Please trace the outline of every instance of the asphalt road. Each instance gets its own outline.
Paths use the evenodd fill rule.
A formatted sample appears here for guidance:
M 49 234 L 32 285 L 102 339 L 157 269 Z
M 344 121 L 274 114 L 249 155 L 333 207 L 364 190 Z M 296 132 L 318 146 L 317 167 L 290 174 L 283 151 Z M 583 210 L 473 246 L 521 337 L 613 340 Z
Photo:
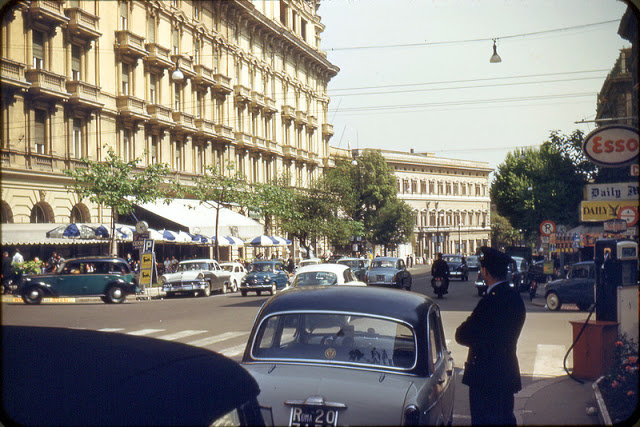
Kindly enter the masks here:
M 186 297 L 138 301 L 130 297 L 122 304 L 104 304 L 98 300 L 86 302 L 47 304 L 30 306 L 19 303 L 2 303 L 2 325 L 50 327 L 96 331 L 133 336 L 141 336 L 179 343 L 219 352 L 236 360 L 240 360 L 254 319 L 260 307 L 269 297 L 251 295 L 243 297 L 236 293 L 200 298 Z M 536 381 L 564 375 L 563 359 L 572 341 L 572 330 L 569 321 L 586 319 L 587 313 L 568 308 L 557 312 L 546 311 L 541 297 L 532 304 L 528 299 L 528 294 L 522 293 L 528 313 L 519 342 L 518 353 L 524 387 Z M 451 280 L 448 294 L 441 299 L 435 299 L 441 308 L 446 338 L 458 369 L 462 367 L 466 358 L 467 349 L 455 343 L 454 338 L 456 327 L 463 322 L 477 304 L 479 298 L 474 287 L 475 273 L 471 273 L 469 282 Z M 467 388 L 459 383 L 460 374 L 456 390 L 455 416 L 454 424 L 462 425 L 470 423 Z M 412 290 L 435 298 L 430 287 L 430 278 L 425 267 L 413 269 Z M 567 359 L 567 366 L 572 367 L 572 356 Z

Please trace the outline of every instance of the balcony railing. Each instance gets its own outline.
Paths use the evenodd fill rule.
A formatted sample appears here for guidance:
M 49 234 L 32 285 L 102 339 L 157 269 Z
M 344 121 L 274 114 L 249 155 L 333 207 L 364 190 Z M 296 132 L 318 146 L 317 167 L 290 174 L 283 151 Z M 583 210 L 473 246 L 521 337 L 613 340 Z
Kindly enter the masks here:
M 331 124 L 326 123 L 322 125 L 322 133 L 324 137 L 328 137 L 329 138 L 333 136 L 334 134 L 333 125 Z
M 32 95 L 62 100 L 68 100 L 70 96 L 66 89 L 65 84 L 67 79 L 65 76 L 59 75 L 47 70 L 41 69 L 27 69 L 25 72 L 25 79 L 32 84 L 31 85 L 28 90 Z
M 162 46 L 156 43 L 146 43 L 145 47 L 148 54 L 144 59 L 145 63 L 149 66 L 158 68 L 162 70 L 168 69 L 174 66 L 169 54 L 170 54 L 170 49 Z
M 285 157 L 290 158 L 294 158 L 297 156 L 296 149 L 293 147 L 286 145 L 282 147 L 283 155 Z
M 12 87 L 18 89 L 27 89 L 31 84 L 25 79 L 25 73 L 26 65 L 6 58 L 0 58 L 0 76 L 3 87 Z
M 264 110 L 265 114 L 269 115 L 273 114 L 277 112 L 276 102 L 275 99 L 265 96 L 264 99 L 265 105 Z
M 196 133 L 197 130 L 195 124 L 194 120 L 194 116 L 180 111 L 172 111 L 172 117 L 176 125 L 174 129 L 179 132 L 188 133 Z
M 296 115 L 294 121 L 295 119 L 296 124 L 301 125 L 306 125 L 308 122 L 307 116 L 306 112 L 300 111 L 296 111 Z
M 213 121 L 202 118 L 196 118 L 194 122 L 197 130 L 197 135 L 201 137 L 207 138 L 208 137 L 212 138 L 216 136 L 215 125 Z
M 266 106 L 265 102 L 265 98 L 263 94 L 259 92 L 255 91 L 251 91 L 251 107 L 258 110 L 263 110 Z
M 209 68 L 201 64 L 194 65 L 195 76 L 193 79 L 194 84 L 201 87 L 205 89 L 214 86 L 215 82 L 212 69 Z
M 241 131 L 237 132 L 235 132 L 234 135 L 235 140 L 238 147 L 250 148 L 253 144 L 251 135 Z
M 98 87 L 82 81 L 71 80 L 66 82 L 66 89 L 71 95 L 69 101 L 70 103 L 75 104 L 80 107 L 84 107 L 92 109 L 103 109 L 104 103 L 99 102 L 100 88 Z
M 160 104 L 147 104 L 147 111 L 150 116 L 149 123 L 156 126 L 163 127 L 173 127 L 175 124 L 172 117 L 172 111 L 170 108 Z
M 217 124 L 215 125 L 215 129 L 216 135 L 218 140 L 225 142 L 230 142 L 234 140 L 234 136 L 233 129 L 230 127 L 226 125 L 221 124 Z
M 318 128 L 318 120 L 315 116 L 311 115 L 308 115 L 307 118 L 308 121 L 307 126 L 310 130 L 314 130 Z
M 125 117 L 129 117 L 140 120 L 147 120 L 151 117 L 146 113 L 145 105 L 146 107 L 146 103 L 144 100 L 128 95 L 119 95 L 116 99 L 116 106 L 118 110 L 120 115 Z
M 235 99 L 237 103 L 245 104 L 249 102 L 251 99 L 251 94 L 250 89 L 242 85 L 235 85 L 234 88 L 234 99 Z
M 49 24 L 50 25 L 59 26 L 69 23 L 69 18 L 63 14 L 63 2 L 54 0 L 32 0 L 29 9 L 29 15 L 32 20 L 39 21 Z
M 147 51 L 144 44 L 144 38 L 128 30 L 120 30 L 115 32 L 116 38 L 115 49 L 120 54 L 138 60 L 136 59 L 142 58 L 148 55 Z
M 296 113 L 294 107 L 287 105 L 282 105 L 281 109 L 282 113 L 282 118 L 285 120 L 290 121 L 295 119 L 296 117 Z
M 267 141 L 264 139 L 260 137 L 254 136 L 253 139 L 253 147 L 259 150 L 266 151 L 267 149 Z
M 214 87 L 214 91 L 225 95 L 229 94 L 234 91 L 231 85 L 231 78 L 221 73 L 218 73 L 213 75 L 215 82 Z
M 69 8 L 65 9 L 65 13 L 69 20 L 67 27 L 70 34 L 74 35 L 86 40 L 94 40 L 99 38 L 102 34 L 98 29 L 98 25 L 99 17 L 88 12 L 78 7 L 74 8 Z

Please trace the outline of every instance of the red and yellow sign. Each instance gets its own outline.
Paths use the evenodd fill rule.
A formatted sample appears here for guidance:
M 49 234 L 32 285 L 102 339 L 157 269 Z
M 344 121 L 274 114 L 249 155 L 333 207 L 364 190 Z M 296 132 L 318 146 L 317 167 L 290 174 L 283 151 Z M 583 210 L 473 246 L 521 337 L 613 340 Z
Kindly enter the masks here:
M 580 216 L 582 222 L 600 222 L 612 219 L 618 219 L 621 212 L 627 212 L 628 208 L 633 208 L 637 209 L 640 205 L 640 201 L 636 200 L 629 200 L 625 201 L 582 201 L 580 207 Z

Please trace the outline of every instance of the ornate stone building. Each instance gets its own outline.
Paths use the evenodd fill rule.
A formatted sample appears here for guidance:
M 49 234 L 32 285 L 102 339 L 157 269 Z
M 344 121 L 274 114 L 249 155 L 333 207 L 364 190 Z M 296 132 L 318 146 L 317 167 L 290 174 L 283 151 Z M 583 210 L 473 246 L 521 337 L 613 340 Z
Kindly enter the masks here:
M 143 157 L 145 164 L 160 162 L 169 164 L 177 179 L 187 182 L 191 176 L 202 173 L 206 166 L 232 160 L 251 182 L 264 182 L 281 173 L 290 171 L 294 185 L 305 185 L 331 164 L 329 142 L 334 130 L 328 120 L 327 82 L 340 70 L 328 61 L 320 45 L 323 27 L 314 1 L 297 0 L 151 1 L 125 0 L 19 0 L 10 2 L 2 11 L 1 75 L 2 101 L 1 107 L 2 223 L 109 223 L 110 212 L 68 193 L 64 186 L 70 182 L 63 174 L 64 169 L 77 168 L 82 157 L 103 160 L 109 147 L 125 160 Z
M 397 177 L 398 197 L 408 203 L 414 210 L 416 216 L 413 240 L 398 254 L 403 255 L 412 253 L 429 260 L 438 252 L 469 255 L 477 252 L 480 246 L 488 244 L 490 237 L 490 212 L 489 175 L 492 170 L 485 162 L 449 159 L 436 157 L 431 153 L 400 152 L 387 150 L 379 150 Z

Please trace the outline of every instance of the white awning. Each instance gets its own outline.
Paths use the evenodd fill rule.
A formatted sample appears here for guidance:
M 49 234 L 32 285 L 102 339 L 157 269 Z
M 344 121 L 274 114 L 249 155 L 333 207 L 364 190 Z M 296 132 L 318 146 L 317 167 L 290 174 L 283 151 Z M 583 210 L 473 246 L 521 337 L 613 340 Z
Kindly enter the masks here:
M 108 243 L 108 239 L 93 239 L 71 238 L 49 238 L 45 234 L 59 226 L 69 225 L 69 223 L 59 224 L 61 223 L 7 223 L 1 225 L 0 229 L 2 245 L 17 245 L 40 244 L 53 244 L 57 245 L 72 244 L 87 244 Z M 96 227 L 101 224 L 95 224 Z
M 200 234 L 209 237 L 215 235 L 216 209 L 206 204 L 200 204 L 198 200 L 182 199 L 174 199 L 168 205 L 163 202 L 140 204 L 136 206 L 188 228 L 190 234 Z M 220 213 L 218 231 L 218 236 L 235 236 L 244 240 L 263 233 L 264 228 L 262 224 L 250 218 L 226 208 L 221 208 Z

